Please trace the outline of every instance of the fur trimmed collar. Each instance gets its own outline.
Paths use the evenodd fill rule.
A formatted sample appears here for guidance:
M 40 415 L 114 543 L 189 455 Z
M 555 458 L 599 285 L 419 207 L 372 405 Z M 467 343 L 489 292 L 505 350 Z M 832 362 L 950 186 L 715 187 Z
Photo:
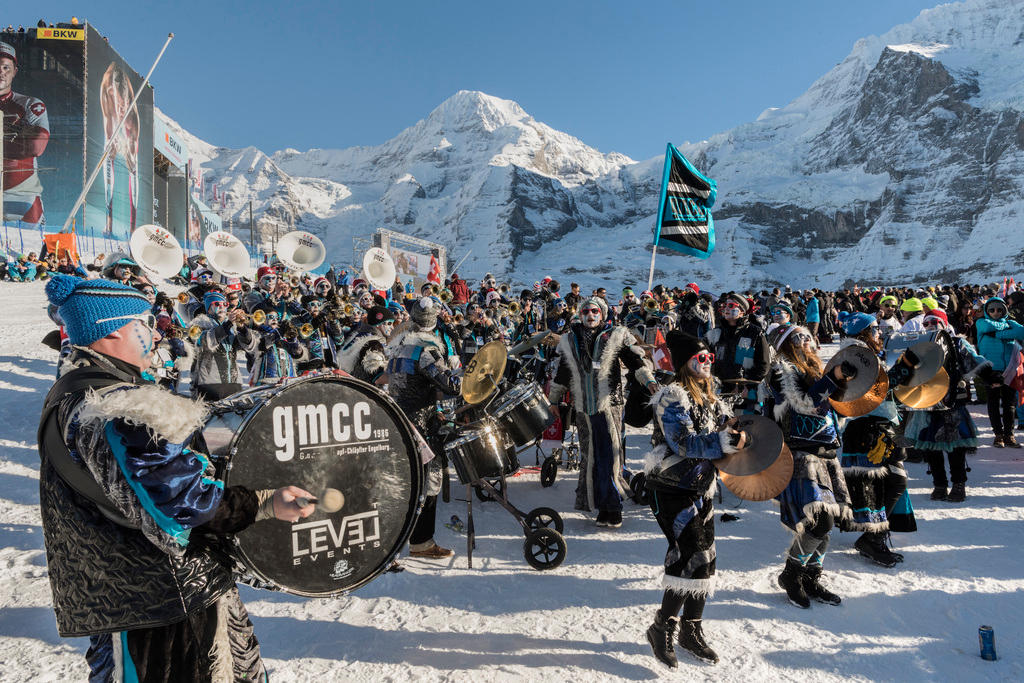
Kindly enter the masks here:
M 387 346 L 387 355 L 389 358 L 394 356 L 403 345 L 428 346 L 433 346 L 444 356 L 446 353 L 439 339 L 434 335 L 433 331 L 408 330 L 395 337 Z
M 776 419 L 779 419 L 787 407 L 800 414 L 809 415 L 817 415 L 817 408 L 808 395 L 806 390 L 801 386 L 801 375 L 795 365 L 780 357 L 773 363 L 773 369 L 778 371 L 779 375 L 782 394 L 784 401 L 776 404 L 774 409 Z
M 631 343 L 632 337 L 626 328 L 620 326 L 597 332 L 596 337 L 603 337 L 596 375 L 597 404 L 596 408 L 599 413 L 611 407 L 611 379 L 613 370 L 617 370 L 618 354 L 622 347 Z M 578 337 L 575 328 L 570 332 L 562 335 L 557 346 L 557 352 L 564 360 L 569 367 L 573 383 L 572 390 L 578 402 L 586 395 L 583 389 L 583 378 L 576 351 Z
M 163 439 L 171 443 L 181 443 L 204 425 L 209 410 L 205 403 L 174 394 L 156 385 L 136 385 L 120 384 L 99 391 L 91 390 L 87 393 L 78 414 L 78 419 L 84 424 L 90 422 L 104 422 L 119 418 L 131 425 L 146 428 L 152 437 Z

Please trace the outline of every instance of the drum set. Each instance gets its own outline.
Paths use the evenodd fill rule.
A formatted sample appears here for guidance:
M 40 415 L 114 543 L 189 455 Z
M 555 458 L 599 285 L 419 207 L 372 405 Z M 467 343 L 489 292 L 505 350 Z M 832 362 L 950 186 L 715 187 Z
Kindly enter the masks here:
M 562 517 L 553 508 L 541 507 L 523 513 L 508 500 L 506 480 L 521 468 L 517 452 L 536 443 L 553 420 L 550 404 L 538 382 L 505 374 L 510 352 L 499 340 L 483 345 L 466 366 L 461 395 L 464 404 L 448 414 L 448 439 L 445 446 L 446 459 L 453 465 L 460 483 L 466 486 L 467 520 L 467 557 L 471 568 L 475 537 L 472 500 L 474 488 L 480 500 L 495 500 L 518 521 L 525 535 L 524 556 L 530 566 L 539 570 L 553 569 L 565 561 L 566 543 L 561 533 L 564 528 Z

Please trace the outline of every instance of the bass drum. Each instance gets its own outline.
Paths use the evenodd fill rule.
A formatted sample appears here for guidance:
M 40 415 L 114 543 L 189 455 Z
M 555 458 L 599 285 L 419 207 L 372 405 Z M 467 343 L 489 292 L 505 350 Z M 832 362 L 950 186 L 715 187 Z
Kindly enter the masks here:
M 330 374 L 286 381 L 274 386 L 253 388 L 213 405 L 213 414 L 200 434 L 225 486 L 239 485 L 254 490 L 296 485 L 318 496 L 326 488 L 338 489 L 344 496 L 343 508 L 333 513 L 319 511 L 292 524 L 274 519 L 257 522 L 233 537 L 231 552 L 243 583 L 309 597 L 340 596 L 371 581 L 390 565 L 410 535 L 418 512 L 423 478 L 417 436 L 397 405 L 386 395 L 370 385 L 350 377 Z

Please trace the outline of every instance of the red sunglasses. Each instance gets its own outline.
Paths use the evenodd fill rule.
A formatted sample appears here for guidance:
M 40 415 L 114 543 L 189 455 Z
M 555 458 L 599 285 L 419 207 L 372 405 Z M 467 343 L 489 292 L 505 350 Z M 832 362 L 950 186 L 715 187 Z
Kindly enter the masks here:
M 715 359 L 715 353 L 701 351 L 694 355 L 691 359 L 696 359 L 700 364 L 707 363 L 714 363 Z

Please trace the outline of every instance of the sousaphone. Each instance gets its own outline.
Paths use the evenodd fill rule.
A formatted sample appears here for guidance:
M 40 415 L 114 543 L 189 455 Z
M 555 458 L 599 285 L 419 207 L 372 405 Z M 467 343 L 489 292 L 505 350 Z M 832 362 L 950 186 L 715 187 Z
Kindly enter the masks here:
M 252 273 L 249 253 L 242 241 L 227 231 L 216 231 L 209 234 L 204 240 L 203 249 L 212 270 L 224 278 L 237 278 L 250 277 Z
M 279 240 L 276 250 L 278 258 L 283 265 L 290 270 L 298 272 L 312 271 L 321 265 L 326 259 L 326 248 L 323 242 L 315 235 L 309 232 L 300 230 L 287 233 Z
M 397 273 L 395 265 L 391 257 L 382 247 L 371 247 L 364 256 L 362 263 L 362 274 L 372 290 L 388 290 L 393 286 Z
M 129 242 L 129 248 L 132 259 L 143 269 L 163 279 L 171 278 L 179 272 L 183 264 L 183 249 L 172 233 L 159 226 L 148 224 L 137 227 L 133 232 Z

